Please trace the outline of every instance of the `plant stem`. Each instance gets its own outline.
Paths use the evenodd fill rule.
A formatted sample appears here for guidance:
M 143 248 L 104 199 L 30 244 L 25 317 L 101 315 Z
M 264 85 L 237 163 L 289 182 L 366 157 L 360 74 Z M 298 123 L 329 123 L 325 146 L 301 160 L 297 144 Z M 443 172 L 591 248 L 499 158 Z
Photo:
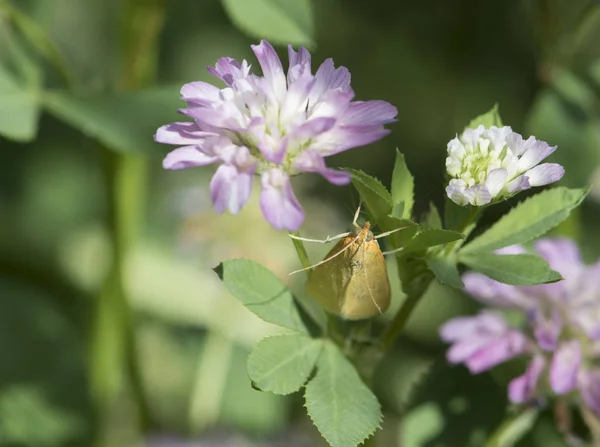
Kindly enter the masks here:
M 422 278 L 419 282 L 418 286 L 413 288 L 411 291 L 406 297 L 400 308 L 386 328 L 385 328 L 380 337 L 381 348 L 383 353 L 387 352 L 393 345 L 396 339 L 400 334 L 406 325 L 417 304 L 429 286 L 433 278 L 432 276 L 428 276 Z
M 110 269 L 100 294 L 97 298 L 91 337 L 91 387 L 99 414 L 101 427 L 106 422 L 116 400 L 122 389 L 123 375 L 126 371 L 127 383 L 131 390 L 141 432 L 146 432 L 151 425 L 150 411 L 143 385 L 141 371 L 139 366 L 132 313 L 124 291 L 123 270 L 125 258 L 133 243 L 139 226 L 141 212 L 143 208 L 146 179 L 145 160 L 112 152 L 105 149 L 109 214 L 108 220 L 110 232 L 113 242 L 113 249 Z
M 141 434 L 148 432 L 152 424 L 151 415 L 138 358 L 138 350 L 132 313 L 124 290 L 123 271 L 125 260 L 138 234 L 144 211 L 148 169 L 148 161 L 144 157 L 115 152 L 107 148 L 102 148 L 106 159 L 106 178 L 108 195 L 109 225 L 113 246 L 111 268 L 97 303 L 92 335 L 91 362 L 92 389 L 101 416 L 100 427 L 107 423 L 116 398 L 122 390 L 122 381 L 125 374 L 137 414 Z M 156 77 L 156 63 L 158 55 L 158 40 L 164 17 L 164 0 L 129 0 L 123 3 L 121 73 L 116 83 L 117 90 L 132 90 L 153 84 Z
M 294 238 L 290 238 L 292 241 L 297 254 L 303 268 L 308 268 L 311 264 L 305 247 L 303 241 Z M 295 236 L 299 237 L 300 233 L 298 231 L 294 232 L 289 232 L 289 234 Z M 310 272 L 311 271 L 307 270 L 307 277 Z
M 406 325 L 416 306 L 434 278 L 430 271 L 425 267 L 424 271 L 419 273 L 417 269 L 415 276 L 410 278 L 410 285 L 404 289 L 407 295 L 405 300 L 396 314 L 380 336 L 380 341 L 383 353 L 390 349 Z M 446 251 L 448 255 L 459 249 L 474 228 L 473 224 L 479 217 L 485 208 L 485 206 L 480 207 L 473 207 L 459 226 L 458 231 L 465 234 L 465 239 L 448 245 Z M 397 259 L 401 259 L 400 255 Z
M 596 415 L 584 405 L 580 405 L 579 409 L 583 419 L 585 422 L 589 430 L 594 443 L 593 445 L 600 445 L 600 421 Z
M 515 414 L 509 414 L 490 436 L 485 444 L 485 447 L 500 447 L 510 445 L 514 445 L 531 430 L 539 414 L 538 409 L 534 408 L 520 408 Z

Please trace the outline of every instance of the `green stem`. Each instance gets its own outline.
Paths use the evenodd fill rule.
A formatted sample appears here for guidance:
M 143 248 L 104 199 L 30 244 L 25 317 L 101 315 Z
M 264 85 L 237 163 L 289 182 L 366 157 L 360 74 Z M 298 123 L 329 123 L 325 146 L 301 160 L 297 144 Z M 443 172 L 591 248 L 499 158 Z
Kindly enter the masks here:
M 594 445 L 600 445 L 600 421 L 597 416 L 584 405 L 580 405 L 579 409 L 583 419 L 585 422 L 590 432 Z
M 380 337 L 381 348 L 384 353 L 392 347 L 396 339 L 400 334 L 406 325 L 416 306 L 428 288 L 434 278 L 426 268 L 425 271 L 411 279 L 410 286 L 406 288 L 407 295 L 405 300 L 394 317 L 382 333 Z M 458 231 L 465 234 L 465 239 L 452 244 L 448 244 L 447 251 L 448 254 L 452 253 L 459 249 L 474 228 L 474 223 L 479 217 L 486 207 L 472 207 L 469 213 L 459 225 Z
M 387 352 L 394 344 L 395 340 L 400 334 L 406 325 L 416 306 L 427 289 L 433 278 L 432 276 L 427 276 L 420 280 L 418 286 L 413 288 L 409 294 L 406 297 L 400 308 L 386 328 L 385 328 L 380 337 L 381 349 L 383 353 Z
M 107 422 L 116 400 L 123 388 L 123 373 L 126 373 L 128 387 L 131 391 L 138 417 L 141 433 L 147 431 L 151 425 L 151 418 L 149 406 L 143 386 L 141 370 L 139 366 L 132 313 L 124 291 L 123 270 L 124 262 L 134 240 L 140 221 L 141 212 L 143 208 L 146 179 L 145 159 L 115 153 L 105 149 L 107 177 L 109 212 L 108 222 L 113 244 L 111 267 L 100 294 L 97 298 L 91 340 L 91 386 L 99 414 L 101 426 Z
M 300 240 L 294 238 L 290 238 L 292 241 L 297 254 L 303 268 L 307 268 L 311 265 L 304 243 Z M 300 234 L 297 230 L 296 232 L 289 232 L 289 234 L 295 236 L 300 237 Z M 307 277 L 309 273 L 307 269 Z
M 92 387 L 101 410 L 102 423 L 106 424 L 116 397 L 121 389 L 122 374 L 125 373 L 138 416 L 140 432 L 145 433 L 152 427 L 151 414 L 140 366 L 133 317 L 123 286 L 123 267 L 125 259 L 135 241 L 144 211 L 148 169 L 148 161 L 143 157 L 111 152 L 107 147 L 104 151 L 107 158 L 107 174 L 110 230 L 113 242 L 113 254 L 111 270 L 97 304 L 96 320 L 92 340 L 93 374 Z M 164 17 L 164 0 L 129 0 L 123 5 L 122 62 L 121 74 L 117 83 L 118 90 L 136 89 L 153 83 L 156 75 L 157 44 Z
M 516 412 L 507 416 L 504 420 L 491 435 L 485 445 L 485 447 L 499 447 L 507 445 L 514 445 L 532 428 L 538 416 L 538 410 L 534 408 L 527 408 L 523 407 Z
M 335 315 L 331 314 L 330 312 L 324 311 L 327 319 L 325 329 L 328 336 L 338 345 L 342 346 L 344 341 L 338 328 L 339 323 Z M 308 269 L 311 265 L 304 243 L 300 240 L 291 238 L 298 257 L 303 268 Z M 307 312 L 313 320 L 313 322 L 319 326 L 318 319 L 311 311 L 310 307 L 304 306 Z M 289 232 L 290 235 L 300 237 L 300 233 L 297 231 L 295 232 Z M 310 274 L 310 270 L 306 270 L 307 279 Z M 302 301 L 299 304 L 304 305 Z

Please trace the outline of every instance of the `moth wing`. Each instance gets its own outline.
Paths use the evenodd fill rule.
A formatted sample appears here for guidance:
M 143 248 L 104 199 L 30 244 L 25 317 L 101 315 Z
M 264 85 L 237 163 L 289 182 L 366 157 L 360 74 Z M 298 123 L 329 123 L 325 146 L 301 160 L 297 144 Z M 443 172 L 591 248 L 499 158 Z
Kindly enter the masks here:
M 369 318 L 383 313 L 388 309 L 391 299 L 391 290 L 384 257 L 376 241 L 372 240 L 364 243 L 356 255 L 353 274 L 347 285 L 344 302 L 341 311 L 342 316 L 348 319 L 360 319 Z
M 344 304 L 347 288 L 353 276 L 353 268 L 352 260 L 355 255 L 356 247 L 348 247 L 344 252 L 313 269 L 307 281 L 306 286 L 307 293 L 313 298 L 317 300 L 324 308 L 333 313 L 340 314 Z M 353 244 L 353 238 L 346 237 L 336 244 L 324 259 L 328 259 L 345 248 L 349 244 Z

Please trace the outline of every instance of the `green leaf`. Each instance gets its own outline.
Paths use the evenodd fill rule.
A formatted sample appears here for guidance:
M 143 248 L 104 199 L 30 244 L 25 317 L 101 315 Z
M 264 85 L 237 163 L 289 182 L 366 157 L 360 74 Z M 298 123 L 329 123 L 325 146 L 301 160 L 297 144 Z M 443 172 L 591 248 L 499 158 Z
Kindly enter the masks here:
M 314 22 L 312 6 L 310 0 L 222 0 L 225 9 L 233 23 L 240 29 L 251 36 L 267 39 L 274 43 L 285 44 L 296 44 L 310 46 L 314 45 Z
M 462 290 L 464 286 L 459 274 L 456 262 L 451 257 L 437 257 L 435 258 L 428 258 L 426 261 L 428 266 L 440 283 L 444 285 L 448 285 Z
M 547 262 L 539 256 L 531 254 L 501 255 L 490 253 L 459 253 L 459 261 L 467 265 L 473 269 L 486 275 L 493 279 L 503 283 L 520 286 L 532 285 L 555 282 L 561 280 L 562 276 L 557 272 L 551 269 Z
M 372 217 L 375 223 L 380 224 L 379 220 L 383 220 L 391 214 L 393 206 L 393 201 L 391 195 L 379 180 L 359 170 L 345 169 L 352 174 L 352 182 L 359 193 L 362 201 L 366 206 L 369 213 Z M 381 227 L 385 230 L 389 229 Z
M 0 65 L 0 135 L 13 140 L 23 142 L 33 141 L 37 133 L 39 110 L 40 93 L 36 88 L 32 87 L 28 89 L 23 88 L 14 80 L 12 76 L 5 68 Z
M 559 95 L 563 100 L 567 101 L 570 105 L 578 108 L 583 112 L 589 115 L 595 113 L 596 101 L 596 97 L 593 89 L 575 74 L 568 69 L 556 67 L 552 72 L 552 87 Z
M 390 217 L 396 218 L 401 220 L 405 210 L 405 203 L 403 202 L 399 202 L 401 203 L 394 204 L 393 207 Z
M 402 212 L 398 216 L 394 207 L 393 217 L 410 219 L 414 203 L 414 180 L 406 164 L 405 157 L 401 152 L 397 150 L 395 164 L 392 177 L 391 188 L 391 193 L 394 205 L 398 205 L 402 204 Z
M 272 272 L 257 262 L 246 259 L 234 259 L 222 263 L 214 269 L 229 291 L 250 310 L 265 321 L 303 333 L 307 333 L 307 329 L 291 292 Z
M 476 117 L 467 125 L 465 129 L 470 128 L 475 128 L 481 125 L 487 128 L 492 126 L 501 127 L 503 126 L 502 121 L 500 117 L 498 104 L 495 104 L 489 111 Z
M 430 202 L 429 210 L 422 220 L 422 225 L 427 228 L 438 229 L 442 229 L 443 227 L 441 218 L 438 210 L 434 203 Z
M 512 447 L 518 443 L 533 427 L 536 420 L 539 414 L 539 410 L 536 408 L 530 408 L 524 410 L 509 418 L 500 426 L 492 436 L 486 445 L 490 447 Z
M 296 334 L 269 337 L 262 340 L 258 343 L 248 358 L 247 371 L 250 378 L 259 389 L 277 394 L 285 395 L 298 391 L 306 382 L 315 365 L 322 348 L 323 341 Z
M 461 253 L 487 252 L 511 245 L 524 243 L 542 235 L 566 219 L 569 215 L 572 209 L 579 205 L 588 193 L 588 189 L 570 189 L 563 187 L 559 187 L 546 190 L 521 202 L 497 222 L 487 231 L 469 243 L 461 249 Z
M 457 230 L 459 229 L 464 230 L 464 224 L 469 220 L 471 220 L 473 215 L 476 211 L 473 206 L 460 206 L 448 199 L 446 199 L 444 205 L 444 228 Z
M 10 2 L 4 1 L 0 1 L 0 11 L 7 16 L 22 33 L 28 41 L 37 51 L 51 62 L 67 83 L 72 85 L 75 80 L 75 76 L 66 59 L 52 39 L 39 24 L 20 11 L 18 8 L 12 7 Z
M 45 105 L 49 112 L 90 137 L 95 138 L 110 149 L 122 152 L 143 153 L 154 152 L 160 155 L 161 147 L 154 142 L 152 136 L 160 126 L 179 120 L 176 111 L 184 104 L 180 101 L 179 86 L 176 87 L 166 87 L 115 95 L 79 96 L 65 92 L 47 93 L 44 98 Z
M 405 251 L 419 251 L 427 248 L 444 244 L 458 240 L 463 239 L 463 234 L 451 230 L 435 229 L 421 228 L 421 232 L 420 230 L 405 247 Z
M 380 425 L 382 418 L 381 408 L 374 394 L 361 380 L 353 365 L 348 361 L 335 345 L 327 343 L 324 347 L 317 365 L 318 369 L 315 377 L 307 384 L 305 393 L 306 407 L 309 415 L 322 435 L 332 447 L 355 447 L 372 434 Z

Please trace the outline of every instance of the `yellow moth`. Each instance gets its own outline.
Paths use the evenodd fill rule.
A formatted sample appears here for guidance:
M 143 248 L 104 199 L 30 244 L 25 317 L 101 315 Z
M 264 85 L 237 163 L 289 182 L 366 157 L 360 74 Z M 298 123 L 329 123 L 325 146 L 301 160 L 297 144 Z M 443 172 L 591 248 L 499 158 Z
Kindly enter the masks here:
M 306 284 L 307 293 L 316 300 L 327 310 L 349 320 L 365 319 L 381 314 L 387 310 L 390 304 L 391 292 L 384 256 L 376 239 L 390 234 L 403 228 L 400 228 L 374 236 L 371 230 L 371 224 L 367 221 L 361 228 L 356 222 L 359 213 L 360 207 L 355 214 L 353 223 L 355 230 L 349 233 L 342 234 L 323 240 L 308 239 L 292 236 L 293 238 L 310 242 L 326 243 L 337 239 L 341 239 L 325 257 L 322 261 L 313 266 L 292 272 L 292 274 L 307 270 L 312 269 Z M 400 250 L 394 250 L 388 253 L 396 252 Z

